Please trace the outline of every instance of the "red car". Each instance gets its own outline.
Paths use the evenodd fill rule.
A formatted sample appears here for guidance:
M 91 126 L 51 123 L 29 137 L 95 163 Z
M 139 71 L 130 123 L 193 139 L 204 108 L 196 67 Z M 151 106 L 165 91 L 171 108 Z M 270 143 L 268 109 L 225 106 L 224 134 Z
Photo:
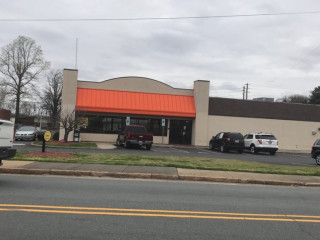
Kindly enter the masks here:
M 118 146 L 122 145 L 126 148 L 128 148 L 135 145 L 136 146 L 143 146 L 148 150 L 150 150 L 152 146 L 153 142 L 153 135 L 152 133 L 148 133 L 145 127 L 140 125 L 129 125 L 125 127 L 123 131 L 121 131 L 118 135 L 117 141 L 116 142 Z

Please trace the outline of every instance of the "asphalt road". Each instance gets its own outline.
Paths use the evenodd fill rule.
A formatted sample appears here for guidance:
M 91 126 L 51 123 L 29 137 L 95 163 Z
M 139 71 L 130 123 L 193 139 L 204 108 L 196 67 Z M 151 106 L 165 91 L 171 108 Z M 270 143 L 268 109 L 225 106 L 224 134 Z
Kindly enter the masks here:
M 281 165 L 304 166 L 309 166 L 318 167 L 315 162 L 315 160 L 311 158 L 310 154 L 284 153 L 278 153 L 274 156 L 272 156 L 267 153 L 250 154 L 249 152 L 245 152 L 242 154 L 235 152 L 222 153 L 217 151 L 213 151 L 207 148 L 201 148 L 185 147 L 187 148 L 175 147 L 153 146 L 150 151 L 136 148 L 137 149 L 125 149 L 122 147 L 118 147 L 114 149 L 107 150 L 97 149 L 75 149 L 53 148 L 46 148 L 46 151 L 51 152 L 59 151 L 60 152 L 78 152 L 107 153 L 130 154 L 172 155 L 176 156 L 195 157 L 207 157 L 211 158 L 232 159 L 249 161 L 253 161 L 262 163 L 277 164 Z M 41 151 L 41 147 L 33 146 L 29 145 L 32 142 L 25 141 L 16 143 L 14 147 L 19 151 Z
M 280 239 L 300 240 L 319 239 L 320 207 L 319 203 L 320 195 L 320 188 L 284 187 L 263 186 L 257 185 L 225 185 L 208 183 L 132 180 L 119 180 L 104 178 L 83 178 L 9 175 L 1 174 L 0 179 L 0 225 L 1 239 L 31 239 L 35 240 L 52 239 L 179 239 Z

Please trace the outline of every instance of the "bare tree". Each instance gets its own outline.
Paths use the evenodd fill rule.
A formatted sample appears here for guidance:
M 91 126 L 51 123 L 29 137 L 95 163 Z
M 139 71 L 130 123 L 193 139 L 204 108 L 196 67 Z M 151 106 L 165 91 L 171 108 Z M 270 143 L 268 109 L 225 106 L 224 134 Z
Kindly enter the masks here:
M 82 125 L 86 122 L 85 121 L 81 116 L 82 115 L 74 110 L 72 111 L 65 110 L 67 111 L 62 112 L 59 119 L 60 127 L 64 129 L 65 130 L 64 135 L 64 142 L 68 142 L 68 137 L 70 132 L 74 131 L 75 129 L 79 129 L 81 125 Z
M 47 110 L 48 113 L 52 122 L 53 127 L 56 127 L 57 119 L 58 121 L 58 116 L 60 116 L 61 107 L 62 87 L 62 79 L 63 75 L 61 70 L 51 70 L 47 76 L 47 85 L 41 98 L 42 102 L 43 102 L 42 107 L 43 109 Z
M 3 108 L 5 108 L 5 106 L 7 95 L 7 91 L 5 86 L 3 87 L 0 86 L 0 109 Z
M 24 116 L 28 117 L 35 116 L 39 115 L 39 112 L 41 108 L 41 106 L 40 102 L 28 101 L 21 101 L 20 104 L 20 108 L 21 108 L 20 112 L 20 116 Z
M 0 72 L 3 76 L 0 82 L 0 85 L 7 86 L 10 94 L 14 96 L 16 100 L 15 115 L 15 121 L 17 124 L 19 120 L 20 110 L 20 102 L 23 97 L 32 89 L 36 89 L 35 83 L 39 76 L 41 72 L 42 72 L 49 67 L 49 62 L 45 61 L 43 57 L 43 53 L 40 46 L 36 45 L 36 43 L 33 39 L 24 36 L 20 36 L 12 42 L 2 48 L 2 51 L 0 57 Z

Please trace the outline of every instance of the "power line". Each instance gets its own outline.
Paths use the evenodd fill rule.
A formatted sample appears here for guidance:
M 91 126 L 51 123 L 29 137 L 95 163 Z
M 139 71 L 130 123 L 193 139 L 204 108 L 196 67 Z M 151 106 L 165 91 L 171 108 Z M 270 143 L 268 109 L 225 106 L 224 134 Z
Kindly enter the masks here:
M 59 22 L 86 21 L 139 21 L 162 20 L 172 20 L 195 19 L 202 19 L 225 18 L 230 18 L 251 17 L 270 16 L 293 15 L 318 14 L 319 15 L 320 11 L 304 11 L 302 12 L 291 12 L 269 13 L 247 14 L 224 15 L 220 15 L 198 16 L 193 16 L 171 17 L 156 17 L 134 18 L 69 18 L 71 19 L 65 18 L 51 18 L 43 19 L 39 18 L 31 19 L 0 19 L 0 22 Z
M 320 44 L 318 45 L 313 48 L 306 54 L 296 62 L 288 69 L 283 72 L 279 76 L 272 79 L 271 80 L 271 81 L 275 81 L 280 79 L 285 75 L 291 70 L 295 68 L 305 61 L 308 57 L 320 47 Z

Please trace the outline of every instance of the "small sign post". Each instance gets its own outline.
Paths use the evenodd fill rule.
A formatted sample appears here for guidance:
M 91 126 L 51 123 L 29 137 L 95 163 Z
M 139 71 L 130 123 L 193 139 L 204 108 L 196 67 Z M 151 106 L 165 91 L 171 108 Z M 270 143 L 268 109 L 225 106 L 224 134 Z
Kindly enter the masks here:
M 126 126 L 129 125 L 130 125 L 130 117 L 126 117 Z
M 43 133 L 42 142 L 42 152 L 45 152 L 45 144 L 47 140 L 48 142 L 51 138 L 51 133 L 50 131 L 46 131 Z
M 164 137 L 164 131 L 165 123 L 165 119 L 162 119 L 161 123 L 162 129 L 162 143 L 163 145 Z

